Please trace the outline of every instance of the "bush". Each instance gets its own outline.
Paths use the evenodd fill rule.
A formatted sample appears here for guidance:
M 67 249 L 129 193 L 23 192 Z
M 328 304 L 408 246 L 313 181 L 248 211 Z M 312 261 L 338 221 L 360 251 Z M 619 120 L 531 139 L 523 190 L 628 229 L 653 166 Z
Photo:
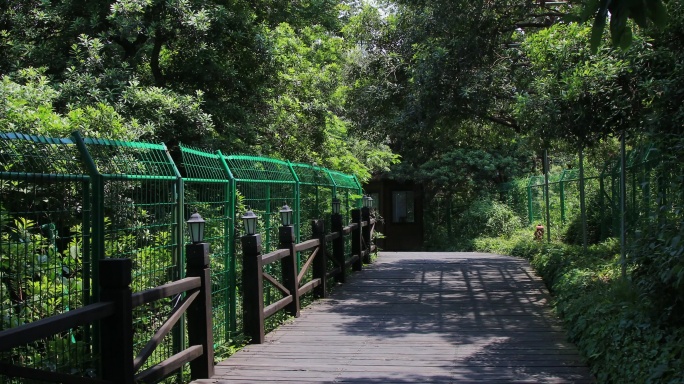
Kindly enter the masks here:
M 601 209 L 599 201 L 598 191 L 594 191 L 597 193 L 588 194 L 586 198 L 587 232 L 587 240 L 588 244 L 598 244 L 602 239 L 602 227 L 611 228 L 611 218 L 607 210 Z M 567 226 L 563 237 L 565 242 L 576 245 L 582 245 L 582 219 L 579 212 L 571 218 L 572 219 Z
M 457 228 L 462 229 L 458 237 L 469 239 L 474 239 L 481 236 L 496 237 L 502 236 L 506 238 L 522 227 L 522 221 L 507 205 L 497 201 L 488 199 L 480 199 L 471 204 L 470 206 L 457 221 Z

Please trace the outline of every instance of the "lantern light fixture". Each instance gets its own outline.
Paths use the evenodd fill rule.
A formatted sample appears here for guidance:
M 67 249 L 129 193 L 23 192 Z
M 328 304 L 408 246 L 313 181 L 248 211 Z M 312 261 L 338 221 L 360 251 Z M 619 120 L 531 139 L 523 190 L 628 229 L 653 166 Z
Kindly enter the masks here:
M 365 195 L 363 198 L 363 207 L 368 208 L 372 208 L 373 206 L 373 200 L 371 196 L 369 195 Z
M 341 208 L 341 200 L 336 197 L 332 199 L 332 213 L 335 214 L 340 214 Z
M 195 211 L 186 222 L 189 230 L 191 241 L 194 244 L 201 243 L 204 238 L 205 221 L 196 210 Z
M 242 216 L 245 234 L 248 235 L 252 235 L 256 234 L 256 229 L 258 217 L 250 208 Z
M 286 203 L 279 211 L 280 216 L 282 225 L 285 226 L 289 226 L 293 225 L 293 211 Z

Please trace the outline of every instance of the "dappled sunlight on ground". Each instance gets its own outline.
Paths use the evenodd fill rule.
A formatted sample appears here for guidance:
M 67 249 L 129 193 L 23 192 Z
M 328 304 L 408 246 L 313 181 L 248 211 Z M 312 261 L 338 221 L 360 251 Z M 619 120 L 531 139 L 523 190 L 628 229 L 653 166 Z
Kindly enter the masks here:
M 474 253 L 393 253 L 383 252 L 375 264 L 352 276 L 349 283 L 338 287 L 331 298 L 319 301 L 302 312 L 302 316 L 268 335 L 266 344 L 249 346 L 217 367 L 217 377 L 208 382 L 236 382 L 245 381 L 393 383 L 542 382 L 548 383 L 593 382 L 591 375 L 572 345 L 567 342 L 559 322 L 550 312 L 548 293 L 525 261 L 509 257 Z

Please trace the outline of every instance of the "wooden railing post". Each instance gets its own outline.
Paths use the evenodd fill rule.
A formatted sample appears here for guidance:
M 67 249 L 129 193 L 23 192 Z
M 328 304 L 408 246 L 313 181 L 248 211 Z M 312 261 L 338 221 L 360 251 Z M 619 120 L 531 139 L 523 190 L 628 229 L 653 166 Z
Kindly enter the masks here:
M 282 259 L 282 279 L 284 287 L 287 288 L 292 296 L 292 302 L 285 307 L 289 314 L 295 317 L 299 317 L 300 313 L 300 307 L 298 291 L 299 288 L 297 274 L 298 269 L 296 263 L 297 258 L 296 255 L 294 237 L 294 226 L 281 226 L 279 229 L 279 248 L 283 249 L 287 249 L 290 251 L 290 255 Z
M 341 283 L 346 283 L 346 271 L 344 249 L 344 237 L 342 215 L 338 213 L 333 213 L 331 216 L 332 229 L 331 227 L 332 232 L 336 232 L 339 233 L 339 237 L 333 240 L 333 257 L 339 266 L 340 268 L 340 272 L 334 276 L 336 282 Z
M 134 383 L 132 311 L 132 292 L 130 286 L 131 281 L 132 263 L 131 259 L 109 259 L 99 260 L 99 267 L 100 301 L 105 302 L 114 302 L 114 315 L 102 319 L 100 328 L 101 348 L 100 353 L 102 364 L 102 379 L 109 381 L 124 384 L 130 384 Z
M 262 250 L 260 233 L 253 235 L 246 235 L 241 238 L 243 257 L 242 284 L 243 307 L 243 325 L 245 334 L 251 338 L 250 344 L 262 344 L 265 338 L 264 317 L 263 281 L 261 252 Z
M 370 212 L 370 208 L 366 207 L 362 207 L 362 220 L 368 224 L 363 227 L 362 234 L 364 246 L 363 248 L 364 254 L 363 262 L 370 265 L 371 259 L 370 261 L 371 253 L 371 228 L 370 219 L 371 221 Z
M 325 226 L 323 220 L 318 219 L 316 220 L 312 220 L 312 229 L 313 237 L 320 240 L 319 250 L 313 261 L 312 269 L 313 279 L 319 278 L 321 282 L 313 291 L 315 298 L 324 298 L 327 294 L 327 263 L 326 240 Z
M 362 259 L 363 255 L 361 243 L 362 231 L 361 223 L 362 221 L 361 209 L 354 209 L 351 211 L 352 219 L 353 224 L 354 223 L 358 225 L 352 230 L 352 238 L 351 242 L 352 254 L 358 255 L 358 259 L 352 264 L 352 271 L 362 271 L 363 260 Z
M 214 361 L 212 315 L 210 259 L 208 243 L 198 243 L 186 245 L 186 277 L 199 277 L 201 280 L 200 293 L 187 310 L 188 340 L 190 345 L 203 345 L 203 354 L 190 362 L 191 379 L 207 379 L 212 377 L 214 373 Z

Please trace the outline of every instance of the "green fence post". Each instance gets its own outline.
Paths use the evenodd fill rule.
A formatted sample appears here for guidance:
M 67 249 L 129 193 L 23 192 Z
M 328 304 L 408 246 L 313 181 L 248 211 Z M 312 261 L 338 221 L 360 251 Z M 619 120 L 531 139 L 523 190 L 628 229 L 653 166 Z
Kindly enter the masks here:
M 292 164 L 289 160 L 287 163 L 294 179 L 295 180 L 294 191 L 295 230 L 295 238 L 297 243 L 301 242 L 300 235 L 301 216 L 300 185 L 300 180 L 292 165 Z M 299 267 L 300 260 L 300 256 L 298 252 L 297 257 L 297 264 Z
M 451 217 L 452 213 L 451 196 L 447 196 L 447 206 L 446 210 L 447 218 L 447 238 L 450 239 L 452 238 L 452 219 Z
M 90 180 L 92 192 L 92 200 L 90 204 L 92 212 L 91 217 L 93 223 L 87 223 L 91 230 L 90 239 L 91 244 L 89 248 L 91 252 L 89 261 L 91 269 L 90 273 L 90 277 L 93 282 L 100 282 L 100 260 L 104 259 L 105 232 L 104 201 L 104 181 L 79 131 L 73 131 L 72 138 L 90 175 Z M 93 336 L 92 347 L 93 351 L 99 351 L 101 342 L 100 333 L 100 324 L 96 321 L 93 325 Z M 96 302 L 100 300 L 100 284 L 96 283 L 91 285 L 88 283 L 92 289 L 89 302 Z M 97 367 L 100 372 L 102 367 Z
M 599 205 L 601 221 L 600 223 L 601 227 L 601 240 L 605 240 L 607 237 L 607 231 L 606 224 L 604 219 L 606 212 L 605 196 L 606 192 L 605 189 L 604 176 L 605 166 L 604 169 L 599 176 Z
M 266 202 L 265 213 L 265 230 L 266 228 L 265 235 L 265 253 L 269 253 L 271 250 L 271 222 L 270 218 L 271 214 L 271 185 L 267 183 L 266 188 L 266 194 L 265 198 Z M 270 293 L 270 290 L 267 292 Z
M 621 256 L 620 260 L 621 264 L 621 274 L 623 278 L 626 278 L 626 267 L 625 230 L 626 232 L 625 223 L 625 219 L 626 181 L 626 166 L 625 143 L 625 131 L 623 131 L 621 137 L 621 156 L 620 160 L 621 162 L 620 185 L 620 238 Z
M 185 269 L 184 236 L 185 212 L 184 201 L 184 181 L 165 144 L 162 144 L 169 163 L 171 164 L 176 177 L 174 184 L 174 190 L 175 206 L 173 210 L 173 214 L 176 225 L 176 230 L 172 232 L 172 243 L 175 244 L 174 256 L 176 267 L 176 279 L 181 279 L 185 277 L 186 267 Z M 186 346 L 185 333 L 185 321 L 186 315 L 184 314 L 178 324 L 174 329 L 172 336 L 173 340 L 174 354 L 184 350 Z M 179 378 L 181 377 L 179 372 Z
M 650 183 L 650 173 L 651 175 L 650 166 L 650 161 L 645 161 L 642 172 L 642 189 L 644 210 L 647 216 L 650 220 L 652 217 L 650 203 L 650 196 L 651 192 Z
M 565 208 L 565 201 L 564 186 L 564 182 L 565 172 L 564 170 L 559 181 L 560 195 L 560 201 L 561 219 L 561 223 L 565 223 L 566 219 Z
M 99 260 L 104 257 L 104 236 L 105 232 L 104 225 L 104 184 L 102 175 L 99 173 L 93 158 L 87 148 L 82 137 L 78 131 L 73 131 L 72 137 L 81 155 L 86 167 L 90 174 L 92 189 L 92 202 L 91 206 L 92 212 L 91 238 L 92 246 L 92 258 L 90 261 L 92 269 L 92 275 L 93 281 L 98 281 L 99 273 Z M 99 301 L 99 285 L 93 284 L 92 301 Z
M 544 187 L 545 200 L 546 210 L 546 222 L 547 226 L 546 231 L 547 237 L 547 241 L 551 241 L 550 215 L 550 205 L 549 198 L 550 200 L 549 191 L 549 167 L 548 154 L 548 150 L 544 150 L 544 166 L 545 170 L 544 175 L 545 182 Z
M 584 162 L 583 147 L 580 147 L 579 156 L 579 174 L 580 200 L 580 204 L 582 231 L 582 239 L 583 249 L 586 251 L 588 243 L 587 234 L 587 227 L 586 206 L 585 183 L 584 166 Z
M 228 253 L 224 259 L 224 265 L 229 265 L 228 288 L 228 296 L 229 304 L 226 308 L 225 318 L 230 322 L 227 328 L 229 333 L 225 338 L 229 341 L 231 336 L 237 333 L 237 282 L 236 275 L 237 265 L 235 240 L 236 198 L 236 183 L 235 178 L 228 165 L 222 152 L 218 149 L 217 154 L 218 154 L 229 182 L 226 186 L 224 200 L 226 204 L 224 211 L 229 219 L 224 225 L 224 249 L 228 249 Z
M 532 225 L 534 221 L 533 205 L 532 198 L 533 200 L 532 189 L 532 180 L 534 180 L 533 176 L 532 175 L 528 181 L 527 191 L 528 201 L 528 216 L 529 224 Z

